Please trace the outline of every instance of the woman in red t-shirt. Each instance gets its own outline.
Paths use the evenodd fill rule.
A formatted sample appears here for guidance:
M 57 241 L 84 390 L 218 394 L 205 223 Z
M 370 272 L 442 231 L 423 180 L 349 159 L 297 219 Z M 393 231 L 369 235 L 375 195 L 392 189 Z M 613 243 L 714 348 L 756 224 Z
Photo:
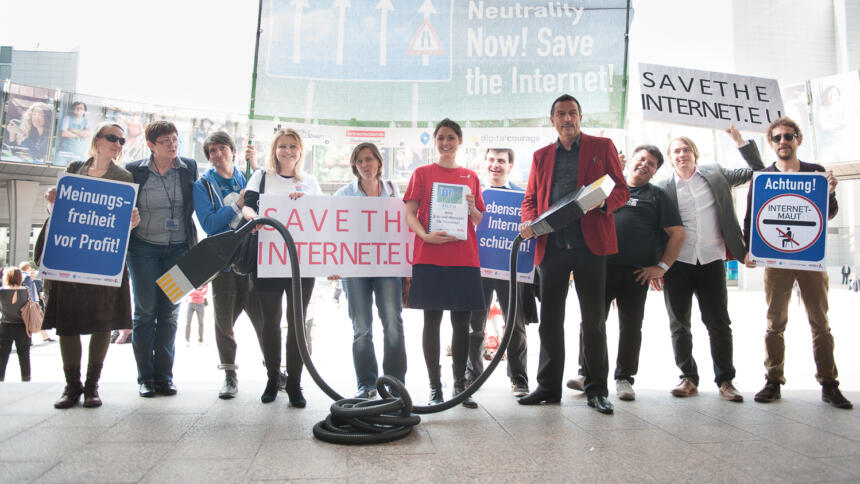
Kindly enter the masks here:
M 469 320 L 471 311 L 484 308 L 475 226 L 480 223 L 485 206 L 482 199 L 479 179 L 476 172 L 456 165 L 456 153 L 462 142 L 462 130 L 457 123 L 446 118 L 435 127 L 434 137 L 439 159 L 436 163 L 420 167 L 414 171 L 404 196 L 407 222 L 416 235 L 413 262 L 413 279 L 409 299 L 410 308 L 424 309 L 423 350 L 431 386 L 430 405 L 443 403 L 440 360 L 440 329 L 443 311 L 449 310 L 453 328 L 452 345 L 454 388 L 455 396 L 465 390 L 465 371 L 468 349 Z M 434 184 L 441 184 L 467 186 L 465 198 L 468 206 L 468 220 L 466 224 L 466 240 L 462 240 L 444 231 L 429 231 L 429 217 Z M 469 408 L 477 408 L 477 404 L 470 398 L 462 403 Z

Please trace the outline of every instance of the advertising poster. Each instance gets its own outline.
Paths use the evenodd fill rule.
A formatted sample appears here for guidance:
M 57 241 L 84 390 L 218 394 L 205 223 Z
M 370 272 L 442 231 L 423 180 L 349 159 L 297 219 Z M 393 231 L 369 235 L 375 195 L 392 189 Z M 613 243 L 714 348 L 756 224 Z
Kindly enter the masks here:
M 96 129 L 103 119 L 103 110 L 100 99 L 69 93 L 65 93 L 60 106 L 60 114 L 56 140 L 53 164 L 61 166 L 65 166 L 74 161 L 82 161 L 88 159 L 88 153 L 92 139 Z
M 6 124 L 3 132 L 2 153 L 4 160 L 44 164 L 48 159 L 49 150 L 51 145 L 54 123 L 54 110 L 53 91 L 46 89 L 12 84 L 5 107 L 6 117 Z
M 142 109 L 113 105 L 104 107 L 104 114 L 105 121 L 115 122 L 125 127 L 126 131 L 126 143 L 123 147 L 123 162 L 125 163 L 149 157 L 150 153 L 147 147 L 145 137 L 145 127 L 151 117 Z
M 818 150 L 818 162 L 825 162 L 852 161 L 860 159 L 860 149 L 854 141 L 857 134 L 856 128 L 860 123 L 860 77 L 856 70 L 848 73 L 811 80 L 812 101 L 815 124 L 815 134 Z
M 785 110 L 785 115 L 795 121 L 800 127 L 804 136 L 804 141 L 798 148 L 797 155 L 799 159 L 810 161 L 815 159 L 815 143 L 812 142 L 813 130 L 810 124 L 810 113 L 811 113 L 806 82 L 780 86 Z M 731 144 L 731 149 L 735 148 L 735 144 Z

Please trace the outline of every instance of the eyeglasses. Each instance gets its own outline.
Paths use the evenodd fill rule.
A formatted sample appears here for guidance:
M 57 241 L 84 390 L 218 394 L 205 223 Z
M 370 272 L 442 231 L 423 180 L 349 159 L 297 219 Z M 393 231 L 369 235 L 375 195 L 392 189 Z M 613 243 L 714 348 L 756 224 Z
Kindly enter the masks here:
M 156 140 L 156 144 L 169 146 L 170 145 L 178 145 L 179 141 L 177 137 L 173 137 L 169 138 L 163 138 L 159 140 Z
M 120 146 L 124 146 L 126 139 L 112 134 L 106 134 L 108 135 L 99 136 L 105 139 L 109 142 L 112 143 L 119 142 Z
M 792 142 L 795 138 L 799 139 L 799 135 L 791 133 L 781 134 L 771 136 L 771 140 L 775 143 L 777 143 L 781 142 L 781 141 L 784 136 L 785 141 L 788 142 Z

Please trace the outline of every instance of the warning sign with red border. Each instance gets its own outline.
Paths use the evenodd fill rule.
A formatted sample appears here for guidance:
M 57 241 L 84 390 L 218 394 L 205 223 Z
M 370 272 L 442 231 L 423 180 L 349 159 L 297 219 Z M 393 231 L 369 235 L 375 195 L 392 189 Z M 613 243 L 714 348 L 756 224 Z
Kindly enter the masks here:
M 818 271 L 825 271 L 826 226 L 829 196 L 829 189 L 826 177 L 820 173 L 776 173 L 764 172 L 755 174 L 753 180 L 752 211 L 750 247 L 751 257 L 759 266 Z

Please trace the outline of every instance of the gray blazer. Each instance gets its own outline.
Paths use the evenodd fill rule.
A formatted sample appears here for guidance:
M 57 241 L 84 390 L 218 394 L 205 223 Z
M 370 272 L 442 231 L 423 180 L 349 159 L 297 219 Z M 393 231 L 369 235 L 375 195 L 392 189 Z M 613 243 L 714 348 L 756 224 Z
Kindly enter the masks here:
M 760 170 L 765 167 L 760 160 L 747 160 L 750 168 L 729 170 L 715 164 L 699 165 L 698 169 L 710 187 L 716 205 L 721 234 L 728 250 L 735 259 L 743 261 L 747 252 L 742 232 L 734 209 L 731 188 L 745 184 L 751 179 L 755 170 Z M 678 206 L 676 183 L 673 175 L 667 182 L 663 182 L 658 185 L 665 190 L 671 200 Z

